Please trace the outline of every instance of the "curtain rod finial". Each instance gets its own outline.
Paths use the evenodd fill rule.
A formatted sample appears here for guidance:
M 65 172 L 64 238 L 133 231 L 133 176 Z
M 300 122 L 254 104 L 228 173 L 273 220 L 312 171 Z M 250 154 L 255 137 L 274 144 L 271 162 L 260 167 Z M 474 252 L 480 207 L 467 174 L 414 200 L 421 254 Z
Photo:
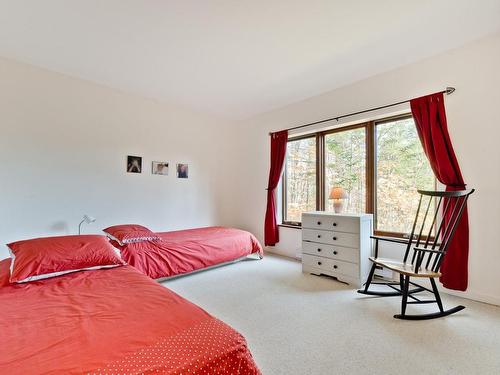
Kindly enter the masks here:
M 446 94 L 449 95 L 453 93 L 456 89 L 453 87 L 446 87 Z

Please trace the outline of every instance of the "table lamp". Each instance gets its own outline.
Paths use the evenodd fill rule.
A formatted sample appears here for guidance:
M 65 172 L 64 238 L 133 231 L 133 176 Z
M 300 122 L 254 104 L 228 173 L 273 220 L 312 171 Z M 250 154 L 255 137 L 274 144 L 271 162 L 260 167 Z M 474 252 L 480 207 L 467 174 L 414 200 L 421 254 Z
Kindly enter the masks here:
M 332 188 L 330 192 L 329 199 L 333 199 L 334 212 L 337 213 L 342 213 L 344 208 L 344 203 L 345 199 L 349 196 L 347 194 L 342 187 L 337 186 Z
M 80 223 L 78 229 L 78 233 L 80 236 L 81 232 L 81 227 L 84 222 L 88 224 L 92 223 L 96 221 L 96 218 L 86 215 L 85 216 L 84 214 L 83 219 Z

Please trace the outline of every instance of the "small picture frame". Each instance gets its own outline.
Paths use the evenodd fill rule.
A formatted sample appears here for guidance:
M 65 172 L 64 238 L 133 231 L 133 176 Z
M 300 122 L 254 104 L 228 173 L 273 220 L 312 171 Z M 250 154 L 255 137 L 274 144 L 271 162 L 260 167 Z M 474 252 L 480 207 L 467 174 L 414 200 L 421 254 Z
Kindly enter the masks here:
M 136 156 L 129 156 L 131 155 L 127 156 L 127 173 L 142 173 L 142 157 Z
M 167 176 L 169 171 L 169 163 L 167 162 L 163 162 L 153 161 L 152 164 L 152 174 L 157 175 L 162 175 Z
M 187 179 L 188 177 L 188 164 L 182 163 L 178 163 L 176 166 L 177 178 Z

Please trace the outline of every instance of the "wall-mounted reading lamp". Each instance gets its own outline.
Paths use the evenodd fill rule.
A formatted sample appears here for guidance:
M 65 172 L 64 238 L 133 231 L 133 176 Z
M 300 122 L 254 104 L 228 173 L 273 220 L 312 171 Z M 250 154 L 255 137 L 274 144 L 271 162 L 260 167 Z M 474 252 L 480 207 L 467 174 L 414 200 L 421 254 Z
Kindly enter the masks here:
M 81 232 L 81 227 L 84 222 L 88 224 L 92 223 L 96 221 L 96 218 L 89 216 L 85 214 L 83 217 L 83 219 L 79 224 L 78 229 L 78 233 L 80 236 Z

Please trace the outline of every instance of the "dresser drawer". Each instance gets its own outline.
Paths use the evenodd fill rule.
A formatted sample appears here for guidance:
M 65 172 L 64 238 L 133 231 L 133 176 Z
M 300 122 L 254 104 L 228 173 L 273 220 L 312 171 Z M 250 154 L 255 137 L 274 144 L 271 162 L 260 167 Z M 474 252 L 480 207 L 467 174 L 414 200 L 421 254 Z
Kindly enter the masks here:
M 321 243 L 348 247 L 357 248 L 359 247 L 359 235 L 350 233 L 328 231 L 322 230 L 306 229 L 302 229 L 302 239 L 305 241 L 309 241 Z
M 341 216 L 329 215 L 316 215 L 304 214 L 302 217 L 302 228 L 310 229 L 333 230 L 338 232 L 359 233 L 359 228 L 360 226 L 358 217 Z
M 354 248 L 336 246 L 318 243 L 302 241 L 302 252 L 306 254 L 314 255 L 354 263 L 359 263 L 359 250 Z
M 359 268 L 357 264 L 326 258 L 321 257 L 307 254 L 303 254 L 302 259 L 303 264 L 307 267 L 313 267 L 317 269 L 323 270 L 329 274 L 340 274 L 355 278 L 359 278 Z

